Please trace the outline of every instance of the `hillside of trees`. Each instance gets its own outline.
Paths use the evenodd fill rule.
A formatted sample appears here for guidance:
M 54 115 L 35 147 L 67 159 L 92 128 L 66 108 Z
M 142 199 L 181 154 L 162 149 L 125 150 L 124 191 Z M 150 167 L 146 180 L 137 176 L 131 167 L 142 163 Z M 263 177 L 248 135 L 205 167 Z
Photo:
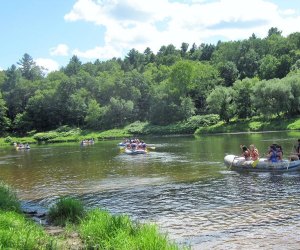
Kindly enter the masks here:
M 217 114 L 226 122 L 235 117 L 241 119 L 262 116 L 267 117 L 280 116 L 297 117 L 300 112 L 300 33 L 296 32 L 284 37 L 277 28 L 271 28 L 265 38 L 257 38 L 253 33 L 248 39 L 235 41 L 223 42 L 219 41 L 216 45 L 210 44 L 182 44 L 180 50 L 171 44 L 163 47 L 155 54 L 147 47 L 143 54 L 134 49 L 130 50 L 124 59 L 114 58 L 110 60 L 82 63 L 75 54 L 67 65 L 59 70 L 45 75 L 42 68 L 37 66 L 30 55 L 25 53 L 21 59 L 6 70 L 0 71 L 0 134 L 13 133 L 23 134 L 29 131 L 47 131 L 64 125 L 94 130 L 104 130 L 121 127 L 136 121 L 147 121 L 151 124 L 166 125 L 182 121 L 197 115 Z

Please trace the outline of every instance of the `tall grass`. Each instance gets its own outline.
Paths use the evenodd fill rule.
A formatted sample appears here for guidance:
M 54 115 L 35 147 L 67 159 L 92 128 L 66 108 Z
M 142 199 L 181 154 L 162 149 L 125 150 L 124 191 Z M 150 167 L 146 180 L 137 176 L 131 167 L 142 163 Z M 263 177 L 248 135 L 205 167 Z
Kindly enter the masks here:
M 10 187 L 2 182 L 0 182 L 0 210 L 7 211 L 13 211 L 20 212 L 21 210 L 21 206 L 19 201 L 14 191 L 11 190 Z
M 38 225 L 32 221 L 28 220 L 21 214 L 17 213 L 13 211 L 0 211 L 0 249 L 56 249 L 56 243 L 44 232 L 43 228 Z
M 47 216 L 49 222 L 54 224 L 55 225 L 65 226 L 68 223 L 78 223 L 80 219 L 84 216 L 85 213 L 83 205 L 80 201 L 73 198 L 65 197 L 61 198 L 60 198 L 58 202 L 51 207 L 50 208 L 48 213 Z
M 132 222 L 128 216 L 124 215 L 112 215 L 108 212 L 100 209 L 96 209 L 89 212 L 85 218 L 81 222 L 79 226 L 79 232 L 85 243 L 86 249 L 118 249 L 127 250 L 144 249 L 155 250 L 180 249 L 176 244 L 169 241 L 165 235 L 159 233 L 157 227 L 153 225 L 143 225 Z

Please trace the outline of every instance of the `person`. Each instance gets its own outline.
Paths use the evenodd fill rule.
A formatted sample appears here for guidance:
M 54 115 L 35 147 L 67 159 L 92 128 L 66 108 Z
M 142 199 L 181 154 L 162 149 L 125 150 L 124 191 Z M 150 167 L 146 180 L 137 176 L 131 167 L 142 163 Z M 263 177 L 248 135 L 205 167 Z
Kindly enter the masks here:
M 291 161 L 295 161 L 300 159 L 300 139 L 298 139 L 298 145 L 296 146 L 294 146 L 294 148 L 296 152 L 291 155 L 290 158 Z
M 259 153 L 258 149 L 253 145 L 255 144 L 252 144 L 248 147 L 250 148 L 249 152 L 250 150 L 250 156 L 253 161 L 255 161 L 259 159 Z
M 277 160 L 280 161 L 284 160 L 283 159 L 283 151 L 281 145 L 276 145 L 277 156 Z
M 248 147 L 244 145 L 240 145 L 240 147 L 242 150 L 242 155 L 245 159 L 246 160 L 250 160 L 251 159 L 250 154 L 250 152 L 248 148 L 246 148 Z
M 269 149 L 267 156 L 269 162 L 270 160 L 273 164 L 273 162 L 277 162 L 277 152 L 276 147 L 275 145 L 271 145 L 269 148 Z

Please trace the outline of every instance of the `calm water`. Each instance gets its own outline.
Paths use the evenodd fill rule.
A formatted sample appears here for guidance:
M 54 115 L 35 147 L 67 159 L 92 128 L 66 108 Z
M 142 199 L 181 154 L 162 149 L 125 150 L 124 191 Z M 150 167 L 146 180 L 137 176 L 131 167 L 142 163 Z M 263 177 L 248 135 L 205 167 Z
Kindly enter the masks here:
M 118 141 L 102 141 L 90 146 L 81 147 L 77 144 L 33 145 L 30 151 L 19 151 L 9 148 L 0 150 L 0 179 L 14 187 L 27 206 L 49 207 L 59 196 L 69 195 L 82 199 L 87 207 L 103 207 L 115 214 L 126 213 L 136 220 L 157 223 L 163 232 L 168 232 L 170 238 L 181 244 L 189 245 L 194 249 L 299 249 L 300 239 L 300 172 L 275 174 L 271 173 L 239 173 L 228 170 L 223 163 L 225 153 L 240 154 L 239 145 L 255 143 L 261 154 L 265 152 L 268 146 L 274 142 L 282 145 L 286 156 L 292 151 L 293 145 L 300 136 L 300 132 L 281 132 L 279 133 L 215 135 L 197 138 L 191 137 L 155 137 L 142 139 L 157 148 L 144 155 L 123 155 L 117 146 Z

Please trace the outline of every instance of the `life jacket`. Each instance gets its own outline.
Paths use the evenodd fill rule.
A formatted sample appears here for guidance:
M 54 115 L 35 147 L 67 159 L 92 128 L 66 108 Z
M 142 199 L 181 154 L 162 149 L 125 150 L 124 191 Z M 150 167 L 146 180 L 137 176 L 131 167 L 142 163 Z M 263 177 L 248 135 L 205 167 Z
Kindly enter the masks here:
M 270 157 L 269 158 L 270 161 L 273 162 L 277 162 L 278 158 L 277 160 L 277 152 L 275 150 L 271 150 L 271 154 L 272 153 Z

